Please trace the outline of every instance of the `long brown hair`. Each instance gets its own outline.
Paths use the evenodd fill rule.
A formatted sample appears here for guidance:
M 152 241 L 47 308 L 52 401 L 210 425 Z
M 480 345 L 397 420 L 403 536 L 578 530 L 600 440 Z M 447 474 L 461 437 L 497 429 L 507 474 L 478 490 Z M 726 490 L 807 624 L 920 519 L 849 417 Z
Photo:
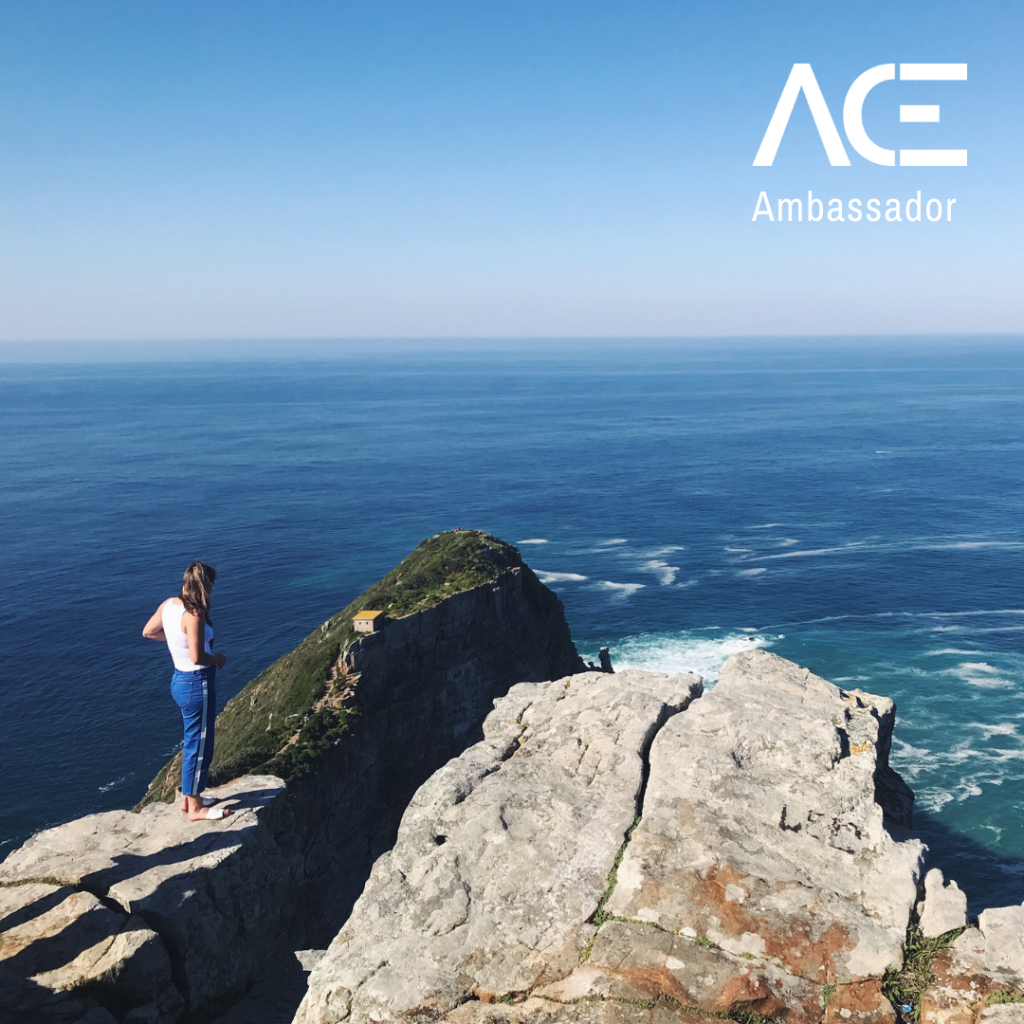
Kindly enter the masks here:
M 209 614 L 210 602 L 210 592 L 216 578 L 216 571 L 213 567 L 198 561 L 191 564 L 183 575 L 181 598 L 187 612 L 198 612 L 202 614 L 207 624 L 213 624 Z

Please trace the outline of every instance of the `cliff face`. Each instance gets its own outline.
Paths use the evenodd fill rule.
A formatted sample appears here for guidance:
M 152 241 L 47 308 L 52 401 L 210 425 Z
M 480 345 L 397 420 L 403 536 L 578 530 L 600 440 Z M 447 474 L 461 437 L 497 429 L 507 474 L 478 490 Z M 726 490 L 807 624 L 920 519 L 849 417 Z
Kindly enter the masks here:
M 247 1007 L 282 991 L 274 1016 L 250 1016 L 245 1003 L 233 1007 L 221 1024 L 285 1024 L 299 1000 L 284 990 L 274 961 L 301 949 L 313 970 L 295 1024 L 706 1024 L 709 1016 L 756 1024 L 1024 1024 L 1024 907 L 987 910 L 968 928 L 964 895 L 935 869 L 924 875 L 926 848 L 908 832 L 914 796 L 888 764 L 896 708 L 886 698 L 838 687 L 768 652 L 748 650 L 729 659 L 709 694 L 696 676 L 582 671 L 559 603 L 506 544 L 462 531 L 430 539 L 383 581 L 251 683 L 223 712 L 221 771 L 273 766 L 281 775 L 244 775 L 213 791 L 237 811 L 227 821 L 191 824 L 165 797 L 174 785 L 165 769 L 140 810 L 95 815 L 37 834 L 0 864 L 0 1024 L 199 1024 L 254 984 Z M 356 638 L 349 615 L 367 605 L 401 613 L 380 632 Z
M 181 1011 L 205 1011 L 246 988 L 276 955 L 291 959 L 293 950 L 327 943 L 347 917 L 376 857 L 392 845 L 400 818 L 411 796 L 430 775 L 481 737 L 481 723 L 497 698 L 516 682 L 557 678 L 582 667 L 557 597 L 522 563 L 516 549 L 479 532 L 460 531 L 425 540 L 400 566 L 245 688 L 218 718 L 217 760 L 220 782 L 247 768 L 276 774 L 249 775 L 221 790 L 241 812 L 223 823 L 191 824 L 169 800 L 177 783 L 174 761 L 159 774 L 137 811 L 96 815 L 38 834 L 0 865 L 0 890 L 9 921 L 24 922 L 27 930 L 0 948 L 0 1009 L 47 1014 L 52 1021 L 77 1020 L 73 991 L 115 1008 L 150 1001 L 169 1019 Z M 103 934 L 90 947 L 105 948 L 123 933 L 133 935 L 132 952 L 112 966 L 73 949 L 103 909 Z M 383 608 L 393 617 L 379 633 L 356 637 L 350 616 L 365 607 Z
M 340 663 L 338 680 L 344 691 L 352 692 L 358 710 L 344 739 L 327 753 L 319 770 L 296 783 L 290 796 L 291 834 L 299 837 L 309 900 L 302 915 L 308 923 L 305 939 L 308 945 L 326 944 L 345 920 L 376 858 L 393 844 L 400 818 L 416 789 L 449 760 L 482 737 L 481 724 L 494 703 L 515 682 L 555 679 L 581 667 L 558 599 L 524 566 L 508 570 L 492 582 L 459 594 L 426 611 L 389 623 L 384 630 L 354 642 Z M 324 906 L 324 893 L 331 893 L 329 905 Z

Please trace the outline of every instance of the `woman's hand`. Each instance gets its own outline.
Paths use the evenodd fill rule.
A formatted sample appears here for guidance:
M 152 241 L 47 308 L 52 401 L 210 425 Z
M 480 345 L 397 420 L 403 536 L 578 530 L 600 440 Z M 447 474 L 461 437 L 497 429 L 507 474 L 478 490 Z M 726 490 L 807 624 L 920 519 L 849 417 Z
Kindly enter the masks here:
M 226 662 L 226 656 L 222 653 L 218 653 L 213 656 L 213 661 L 214 665 L 218 668 L 223 668 Z

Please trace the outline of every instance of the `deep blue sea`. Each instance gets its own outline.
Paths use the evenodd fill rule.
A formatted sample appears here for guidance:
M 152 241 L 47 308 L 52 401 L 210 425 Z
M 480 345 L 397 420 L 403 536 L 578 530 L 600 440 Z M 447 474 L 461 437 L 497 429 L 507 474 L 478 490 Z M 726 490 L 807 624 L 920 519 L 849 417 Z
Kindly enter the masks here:
M 941 348 L 659 350 L 361 355 L 321 362 L 0 366 L 0 707 L 2 711 L 0 857 L 33 831 L 92 811 L 131 806 L 180 741 L 180 716 L 168 693 L 170 662 L 164 646 L 141 639 L 141 627 L 160 601 L 177 590 L 184 565 L 200 557 L 218 568 L 213 615 L 219 646 L 231 659 L 219 679 L 221 702 L 394 565 L 422 538 L 455 526 L 481 528 L 520 545 L 524 558 L 562 597 L 577 645 L 590 658 L 606 643 L 617 666 L 698 670 L 711 682 L 726 655 L 756 643 L 841 684 L 891 696 L 899 709 L 893 761 L 917 793 L 917 827 L 939 865 L 968 892 L 974 909 L 1024 900 L 1024 599 L 1021 588 L 1024 559 L 1024 349 L 980 344 Z

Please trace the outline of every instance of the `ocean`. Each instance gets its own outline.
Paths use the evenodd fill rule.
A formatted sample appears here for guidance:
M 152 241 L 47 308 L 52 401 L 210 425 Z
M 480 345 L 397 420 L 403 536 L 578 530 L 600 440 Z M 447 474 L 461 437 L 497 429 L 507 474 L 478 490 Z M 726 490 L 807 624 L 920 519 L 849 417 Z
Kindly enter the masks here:
M 484 529 L 512 543 L 562 599 L 579 649 L 589 659 L 608 644 L 615 666 L 699 671 L 711 685 L 725 656 L 753 645 L 770 649 L 845 687 L 887 695 L 899 706 L 892 761 L 917 793 L 916 828 L 938 865 L 967 891 L 972 909 L 1024 901 L 1024 599 L 1020 591 L 1024 561 L 1024 348 L 978 343 L 813 347 L 781 342 L 745 348 L 605 348 L 504 353 L 373 353 L 316 362 L 0 365 L 0 504 L 4 598 L 0 607 L 1 857 L 35 830 L 95 811 L 131 806 L 180 741 L 180 716 L 168 693 L 171 665 L 165 647 L 142 639 L 141 627 L 162 599 L 176 592 L 184 566 L 198 557 L 218 568 L 213 615 L 218 644 L 230 660 L 219 678 L 219 704 L 406 555 L 421 538 L 457 526 Z

